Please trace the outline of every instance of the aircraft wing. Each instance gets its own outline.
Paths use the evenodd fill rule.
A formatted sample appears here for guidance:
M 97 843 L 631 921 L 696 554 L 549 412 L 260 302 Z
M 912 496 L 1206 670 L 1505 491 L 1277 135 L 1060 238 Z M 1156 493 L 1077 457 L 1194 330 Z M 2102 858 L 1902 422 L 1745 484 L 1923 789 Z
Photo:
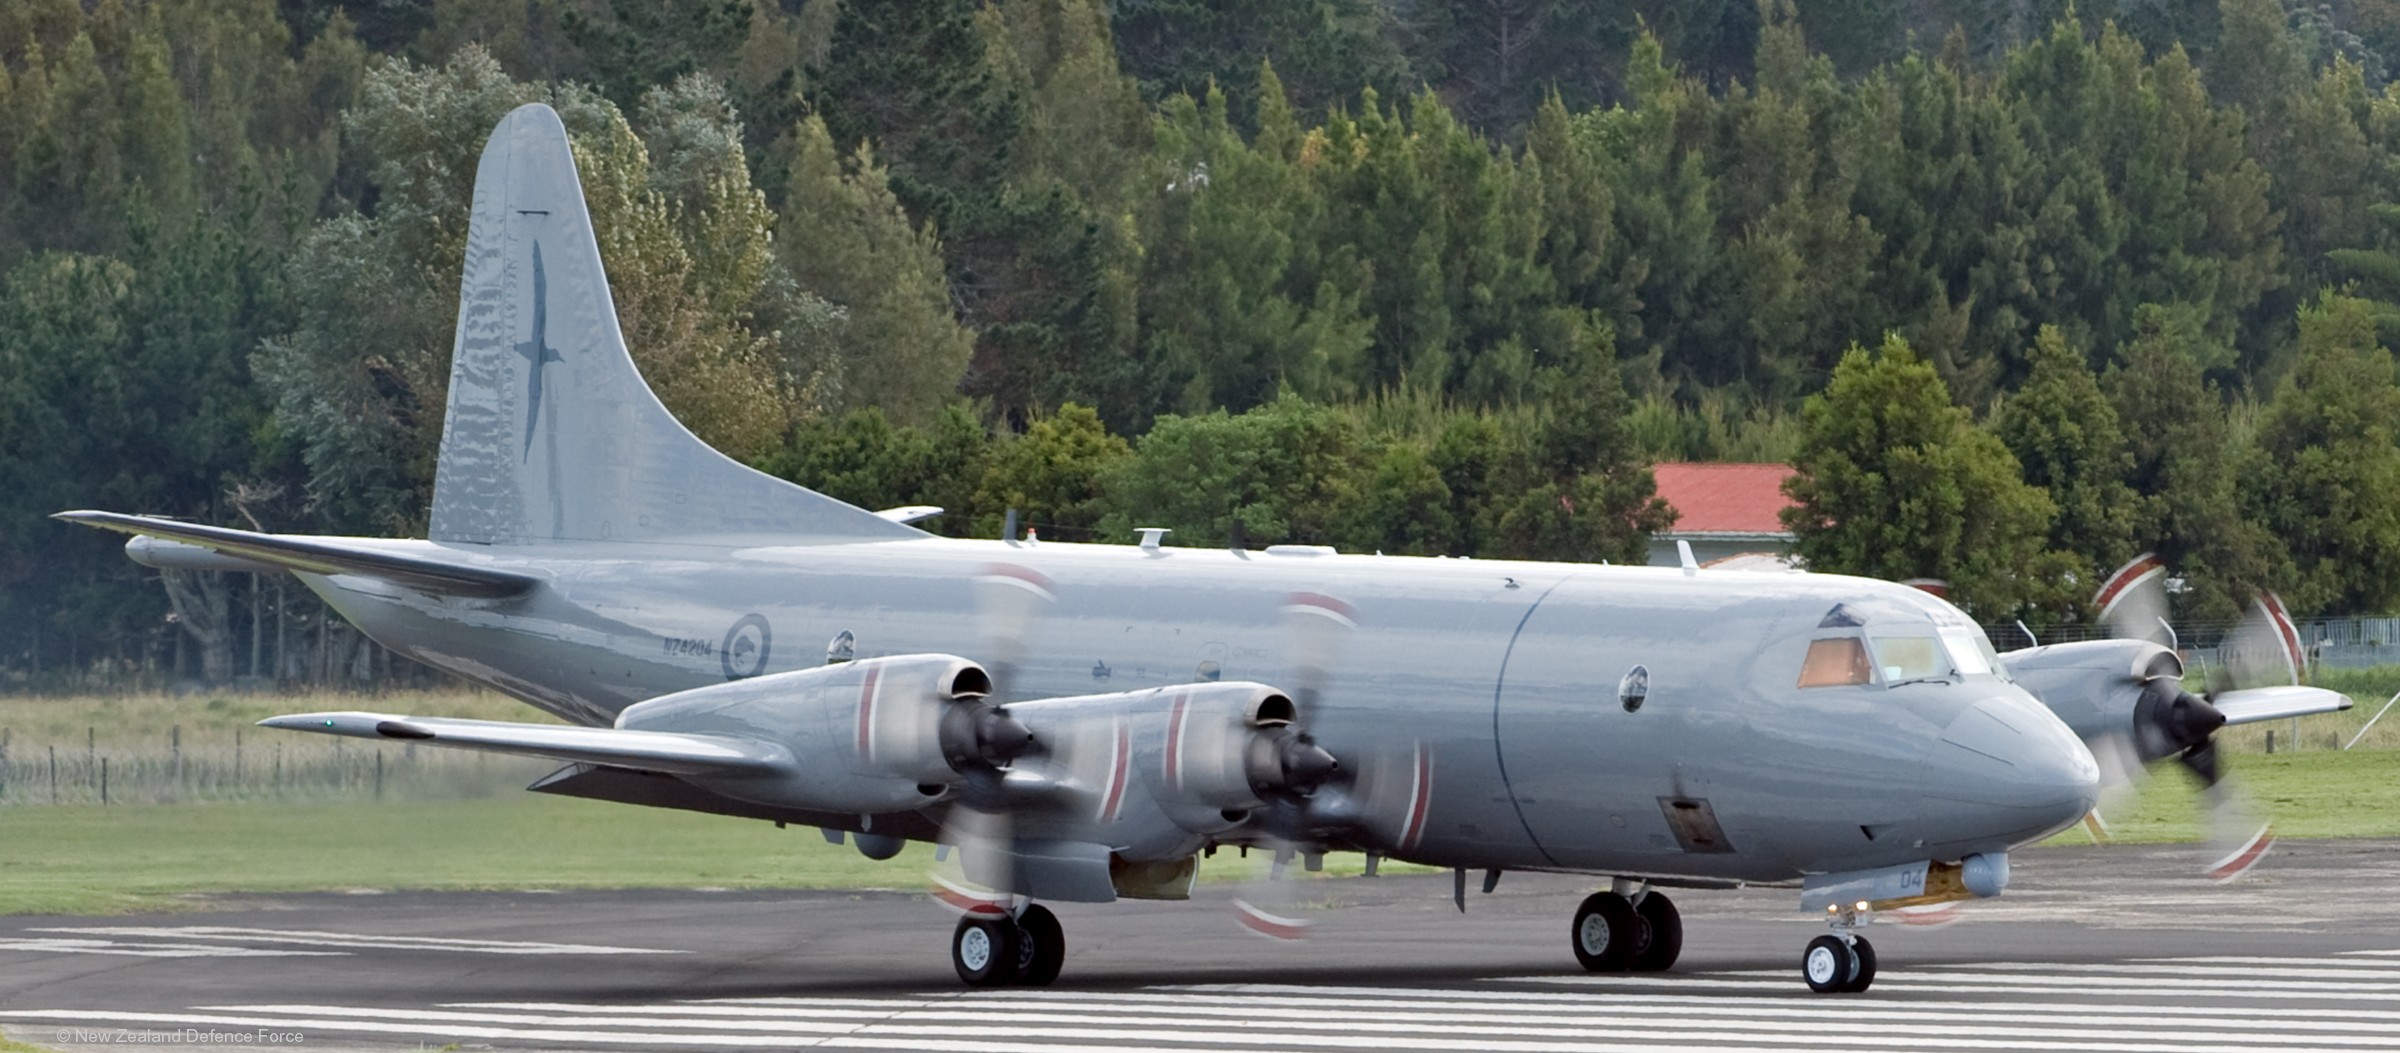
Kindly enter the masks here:
M 2350 709 L 2353 703 L 2348 697 L 2326 689 L 2301 686 L 2269 686 L 2222 692 L 2211 702 L 2225 717 L 2228 725 L 2301 716 Z
M 277 535 L 151 517 L 94 511 L 58 512 L 53 518 L 140 537 L 160 538 L 234 558 L 294 571 L 328 575 L 345 574 L 379 578 L 427 593 L 485 598 L 508 596 L 524 592 L 541 582 L 539 577 L 490 568 L 424 558 L 336 538 Z
M 283 715 L 260 721 L 260 726 L 349 737 L 407 742 L 683 775 L 727 775 L 758 774 L 791 769 L 794 760 L 783 747 L 730 736 L 446 718 L 428 718 L 350 711 Z

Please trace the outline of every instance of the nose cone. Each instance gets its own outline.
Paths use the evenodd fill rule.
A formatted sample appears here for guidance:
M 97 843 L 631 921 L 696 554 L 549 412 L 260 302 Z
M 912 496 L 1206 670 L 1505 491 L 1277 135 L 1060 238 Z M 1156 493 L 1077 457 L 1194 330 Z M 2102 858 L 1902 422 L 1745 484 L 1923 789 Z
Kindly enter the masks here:
M 1933 783 L 1927 796 L 1949 803 L 1949 826 L 1976 842 L 2006 842 L 2003 847 L 2041 838 L 2071 825 L 2090 811 L 2098 798 L 2099 768 L 2085 744 L 2045 707 L 2021 691 L 1984 699 L 1956 717 L 1940 736 L 1927 758 Z

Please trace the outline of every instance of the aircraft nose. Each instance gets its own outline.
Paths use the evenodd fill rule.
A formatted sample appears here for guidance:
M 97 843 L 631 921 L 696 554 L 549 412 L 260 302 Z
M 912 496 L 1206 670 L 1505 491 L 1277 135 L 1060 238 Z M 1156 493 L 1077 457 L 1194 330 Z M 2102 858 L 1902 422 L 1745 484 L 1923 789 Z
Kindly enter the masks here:
M 2019 691 L 1983 699 L 1954 718 L 1940 736 L 1929 758 L 1939 796 L 1976 805 L 2010 829 L 1992 832 L 2015 840 L 2045 836 L 2081 819 L 2098 801 L 2099 767 L 2084 743 L 2044 705 Z

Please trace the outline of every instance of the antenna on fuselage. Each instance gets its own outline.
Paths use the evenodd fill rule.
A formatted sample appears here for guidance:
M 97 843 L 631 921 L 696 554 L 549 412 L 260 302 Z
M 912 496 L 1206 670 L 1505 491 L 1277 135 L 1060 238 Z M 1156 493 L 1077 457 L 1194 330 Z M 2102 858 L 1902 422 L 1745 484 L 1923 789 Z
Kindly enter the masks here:
M 1237 514 L 1231 521 L 1229 531 L 1229 547 L 1235 554 L 1246 556 L 1246 531 L 1244 522 Z
M 1013 546 L 1018 543 L 1019 525 L 1018 510 L 1011 507 L 1006 509 L 1004 523 L 1003 540 Z

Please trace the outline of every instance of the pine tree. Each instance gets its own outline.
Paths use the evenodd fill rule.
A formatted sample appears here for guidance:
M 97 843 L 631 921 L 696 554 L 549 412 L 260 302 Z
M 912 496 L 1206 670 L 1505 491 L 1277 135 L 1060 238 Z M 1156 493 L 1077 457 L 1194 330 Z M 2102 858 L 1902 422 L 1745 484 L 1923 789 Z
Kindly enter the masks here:
M 1796 551 L 1812 570 L 1901 580 L 1923 576 L 1947 580 L 1954 601 L 1986 621 L 2020 615 L 2044 623 L 2059 615 L 2070 589 L 2066 560 L 2044 546 L 2056 508 L 2042 491 L 2025 483 L 2017 461 L 1996 437 L 1975 427 L 1965 410 L 1949 404 L 1947 389 L 1931 366 L 1895 335 L 1874 352 L 1855 347 L 1845 355 L 1824 392 L 1804 403 L 1805 435 L 1785 492 L 1796 502 L 1782 517 L 1797 538 Z

